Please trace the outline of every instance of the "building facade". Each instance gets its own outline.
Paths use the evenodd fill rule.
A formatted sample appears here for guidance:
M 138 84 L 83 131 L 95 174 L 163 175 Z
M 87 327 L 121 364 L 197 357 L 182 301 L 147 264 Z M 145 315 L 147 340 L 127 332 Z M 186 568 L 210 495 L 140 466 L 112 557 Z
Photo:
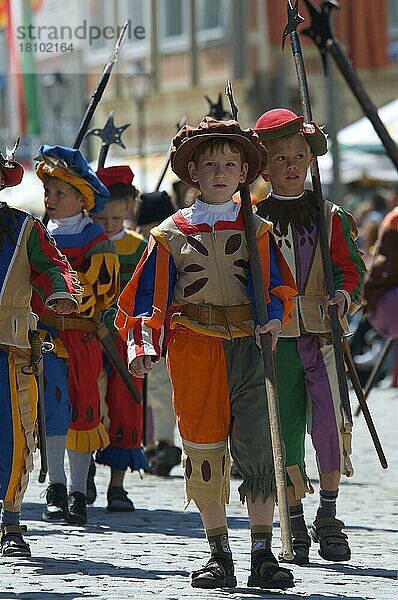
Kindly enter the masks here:
M 42 0 L 37 2 L 33 16 L 35 25 L 45 27 L 40 33 L 35 29 L 36 43 L 58 43 L 58 50 L 50 53 L 38 50 L 35 54 L 43 127 L 40 142 L 71 144 L 91 94 L 96 86 L 103 66 L 113 51 L 118 29 L 127 20 L 129 24 L 127 34 L 102 100 L 93 118 L 91 127 L 103 127 L 110 110 L 114 111 L 116 125 L 131 123 L 123 138 L 127 152 L 114 145 L 110 156 L 160 155 L 166 152 L 178 122 L 184 114 L 193 125 L 210 111 L 206 96 L 215 103 L 230 79 L 233 83 L 236 103 L 239 107 L 239 119 L 244 126 L 252 125 L 259 114 L 277 105 L 284 105 L 300 112 L 296 75 L 289 42 L 281 53 L 282 33 L 287 22 L 285 0 L 112 0 L 90 0 L 84 1 Z M 398 8 L 396 0 L 340 0 L 341 9 L 333 13 L 333 31 L 355 67 L 373 102 L 379 107 L 398 96 L 397 62 L 398 58 Z M 331 106 L 338 106 L 336 127 L 340 128 L 363 115 L 361 109 L 332 61 L 330 66 L 334 74 L 332 90 L 326 83 L 319 52 L 311 40 L 301 37 L 312 102 L 314 118 L 328 127 Z M 0 70 L 0 100 L 4 101 L 7 84 L 7 60 L 3 60 Z M 0 137 L 7 139 L 9 116 L 3 105 L 0 120 Z M 94 158 L 98 150 L 98 142 L 92 138 L 84 148 Z M 4 28 L 0 33 L 0 52 L 7 58 Z M 149 73 L 146 90 L 140 89 L 139 73 Z M 302 1 L 299 10 L 306 20 L 301 30 L 309 24 L 307 9 Z M 60 50 L 60 42 L 73 43 L 73 50 L 66 52 Z

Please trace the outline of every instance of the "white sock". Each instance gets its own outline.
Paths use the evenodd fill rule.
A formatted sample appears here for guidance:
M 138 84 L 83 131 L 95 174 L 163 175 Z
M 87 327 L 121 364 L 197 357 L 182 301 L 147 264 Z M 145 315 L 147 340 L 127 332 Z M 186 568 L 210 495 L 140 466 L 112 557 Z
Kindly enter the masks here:
M 80 492 L 86 495 L 87 491 L 87 479 L 91 456 L 91 452 L 80 452 L 68 449 L 68 453 L 70 469 L 70 480 L 68 492 Z
M 64 464 L 64 460 L 66 444 L 66 435 L 57 435 L 55 436 L 48 436 L 46 441 L 47 443 L 47 457 L 48 465 L 49 483 L 54 484 L 56 483 L 66 485 L 66 476 Z

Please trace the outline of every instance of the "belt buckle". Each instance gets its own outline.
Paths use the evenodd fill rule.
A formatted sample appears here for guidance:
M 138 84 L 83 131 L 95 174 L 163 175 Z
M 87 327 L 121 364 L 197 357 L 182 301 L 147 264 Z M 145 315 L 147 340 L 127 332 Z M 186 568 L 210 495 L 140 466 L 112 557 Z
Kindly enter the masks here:
M 198 324 L 205 326 L 209 326 L 211 324 L 212 310 L 212 306 L 209 304 L 201 304 L 197 305 L 197 320 Z

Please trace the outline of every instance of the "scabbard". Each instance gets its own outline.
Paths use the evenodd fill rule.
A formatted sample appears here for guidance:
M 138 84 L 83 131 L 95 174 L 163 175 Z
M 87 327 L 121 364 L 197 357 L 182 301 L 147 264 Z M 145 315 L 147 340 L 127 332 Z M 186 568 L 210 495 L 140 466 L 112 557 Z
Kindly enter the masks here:
M 118 349 L 105 323 L 101 322 L 98 322 L 98 326 L 96 330 L 96 334 L 101 345 L 108 357 L 112 365 L 120 376 L 134 402 L 137 404 L 142 404 L 142 398 L 127 368 L 119 353 Z
M 37 418 L 37 426 L 38 444 L 40 451 L 40 470 L 38 479 L 40 483 L 44 483 L 48 468 L 46 438 L 45 409 L 44 385 L 42 347 L 42 342 L 38 329 L 29 330 L 28 336 L 31 347 L 31 360 L 27 373 L 34 375 L 37 383 L 38 391 Z
M 38 480 L 40 483 L 44 483 L 48 470 L 48 465 L 46 439 L 45 405 L 44 402 L 44 377 L 42 373 L 36 377 L 38 389 L 38 397 L 37 420 L 38 434 L 40 454 L 40 470 Z

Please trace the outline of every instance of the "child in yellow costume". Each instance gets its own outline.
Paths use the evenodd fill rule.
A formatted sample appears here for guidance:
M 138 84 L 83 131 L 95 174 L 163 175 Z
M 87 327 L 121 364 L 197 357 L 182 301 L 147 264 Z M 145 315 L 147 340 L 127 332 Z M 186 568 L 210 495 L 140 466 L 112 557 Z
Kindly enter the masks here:
M 29 472 L 33 469 L 34 431 L 37 407 L 37 391 L 34 378 L 22 372 L 23 367 L 30 364 L 30 345 L 28 337 L 29 330 L 36 328 L 37 316 L 32 313 L 31 306 L 32 289 L 36 291 L 38 304 L 47 308 L 50 314 L 56 312 L 61 315 L 67 314 L 77 309 L 81 289 L 65 258 L 60 254 L 41 223 L 26 213 L 9 207 L 6 203 L 0 202 L 0 425 L 0 497 L 2 504 L 0 519 L 1 534 L 0 539 L 1 556 L 9 557 L 30 556 L 30 548 L 21 535 L 27 528 L 20 525 L 20 511 L 28 482 Z M 23 167 L 11 158 L 5 158 L 0 152 L 0 189 L 20 184 L 23 174 Z
M 44 520 L 54 522 L 66 522 L 83 525 L 87 522 L 86 501 L 86 489 L 87 477 L 92 452 L 109 444 L 109 437 L 100 420 L 100 409 L 98 379 L 102 366 L 102 352 L 95 332 L 97 325 L 94 318 L 115 302 L 119 289 L 119 264 L 116 250 L 101 225 L 93 223 L 86 211 L 96 212 L 101 211 L 109 195 L 107 190 L 94 173 L 79 150 L 58 146 L 42 146 L 38 153 L 37 175 L 43 182 L 46 208 L 49 218 L 47 227 L 75 270 L 84 289 L 81 310 L 67 319 L 56 317 L 38 308 L 40 326 L 55 345 L 55 350 L 45 355 L 44 362 L 46 413 L 49 465 L 49 484 L 43 516 Z M 64 465 L 64 455 L 67 446 L 70 467 L 69 508 L 68 503 Z

